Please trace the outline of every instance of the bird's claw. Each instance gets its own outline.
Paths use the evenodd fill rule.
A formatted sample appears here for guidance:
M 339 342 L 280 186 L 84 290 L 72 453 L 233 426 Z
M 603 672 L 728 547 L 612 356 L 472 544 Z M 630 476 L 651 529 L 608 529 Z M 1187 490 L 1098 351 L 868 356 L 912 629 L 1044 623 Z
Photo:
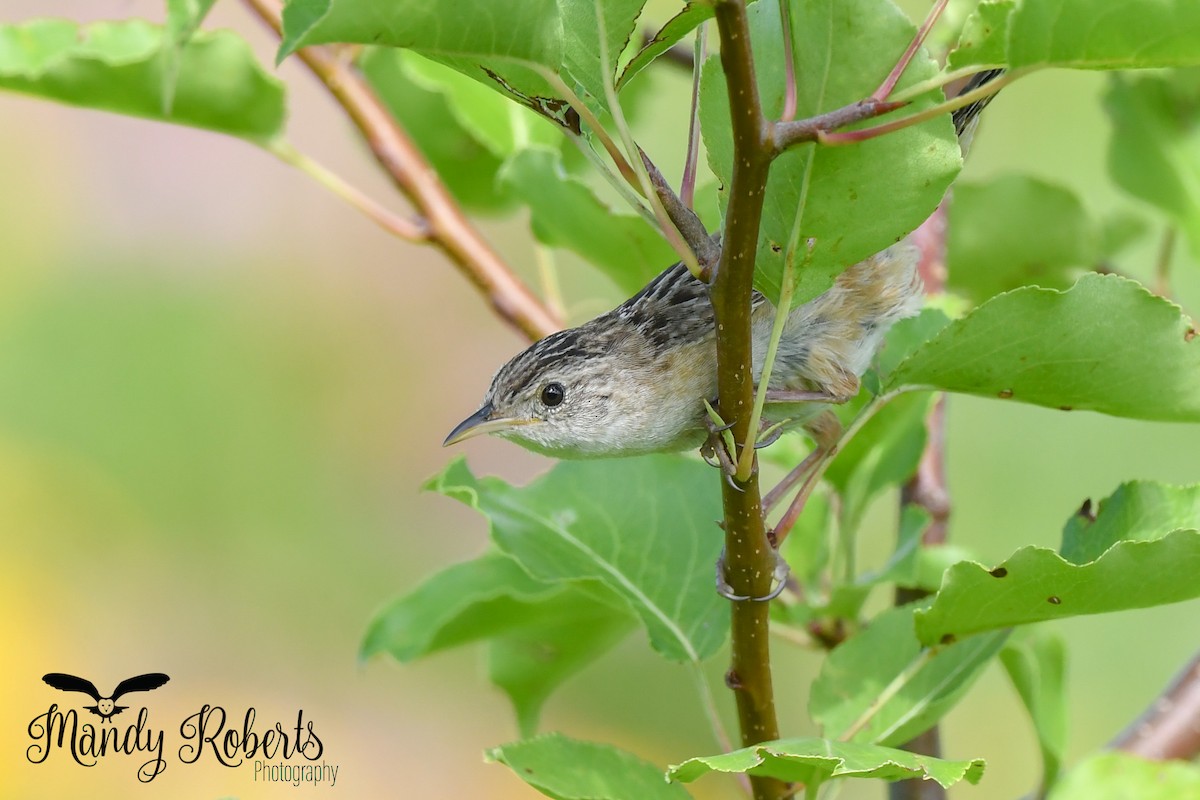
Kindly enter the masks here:
M 772 548 L 776 558 L 776 562 L 772 575 L 772 588 L 766 595 L 759 597 L 736 594 L 731 586 L 725 578 L 725 550 L 723 549 L 716 563 L 716 590 L 719 596 L 734 602 L 748 601 L 759 602 L 768 602 L 778 597 L 786 587 L 790 569 L 785 560 Z

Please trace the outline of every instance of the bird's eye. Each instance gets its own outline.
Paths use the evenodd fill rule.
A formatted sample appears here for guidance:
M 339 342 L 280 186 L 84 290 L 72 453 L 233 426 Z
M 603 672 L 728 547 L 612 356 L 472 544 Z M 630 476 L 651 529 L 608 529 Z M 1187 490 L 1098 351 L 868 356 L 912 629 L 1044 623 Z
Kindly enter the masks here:
M 548 407 L 554 407 L 559 405 L 565 400 L 565 389 L 560 383 L 554 382 L 548 384 L 542 388 L 540 396 L 542 404 Z

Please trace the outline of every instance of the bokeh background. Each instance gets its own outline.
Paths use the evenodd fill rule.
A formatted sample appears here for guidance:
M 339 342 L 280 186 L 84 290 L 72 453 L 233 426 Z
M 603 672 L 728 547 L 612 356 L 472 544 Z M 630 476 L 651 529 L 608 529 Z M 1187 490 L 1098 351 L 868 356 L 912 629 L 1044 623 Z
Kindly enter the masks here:
M 239 140 L 0 94 L 0 641 L 0 796 L 13 798 L 220 797 L 535 797 L 533 790 L 479 754 L 517 735 L 506 701 L 483 679 L 480 651 L 467 647 L 403 668 L 384 658 L 359 664 L 357 649 L 370 615 L 428 574 L 482 550 L 487 538 L 482 520 L 450 500 L 420 492 L 420 484 L 452 457 L 439 446 L 448 428 L 475 408 L 493 369 L 522 345 L 440 255 L 390 238 L 304 176 Z M 1056 546 L 1062 523 L 1084 498 L 1107 496 L 1124 479 L 1200 482 L 1200 426 L 1143 423 L 956 397 L 948 405 L 948 450 L 954 540 L 995 561 L 1024 543 Z M 150 786 L 137 785 L 132 772 L 143 758 L 115 756 L 85 770 L 56 752 L 41 766 L 26 761 L 27 724 L 52 701 L 69 702 L 39 681 L 49 670 L 81 674 L 105 689 L 131 674 L 163 670 L 173 681 L 147 700 L 153 724 L 172 726 L 205 703 L 257 710 L 261 727 L 292 723 L 299 708 L 312 721 L 340 775 L 334 788 L 255 783 L 252 768 L 172 764 Z M 1078 191 L 1095 215 L 1133 207 L 1105 178 L 1107 129 L 1099 99 L 1105 76 L 1056 72 L 1021 80 L 992 105 L 964 180 L 1022 170 Z M 1069 646 L 1071 760 L 1102 746 L 1142 709 L 1200 643 L 1200 605 L 1192 604 L 1056 624 Z M 550 699 L 543 727 L 614 742 L 662 764 L 713 749 L 682 668 L 662 662 L 637 634 Z M 983 785 L 954 789 L 955 798 L 1013 798 L 1035 785 L 1037 750 L 1024 713 L 998 667 L 993 667 L 943 725 L 946 755 L 989 760 Z M 290 86 L 290 140 L 389 204 L 401 208 L 334 104 L 292 59 L 278 70 Z M 91 19 L 162 15 L 161 3 L 148 0 L 4 0 L 0 23 L 53 15 Z M 803 703 L 819 659 L 781 644 L 776 674 L 786 731 L 810 732 Z M 523 483 L 551 463 L 500 441 L 473 441 L 463 448 L 474 470 Z M 622 299 L 581 262 L 563 255 L 558 261 L 570 315 L 578 321 Z M 652 146 L 676 147 L 685 125 L 686 77 L 658 70 L 664 99 L 642 135 Z M 523 219 L 481 224 L 505 255 L 533 279 L 533 253 Z M 236 2 L 221 2 L 207 25 L 237 27 L 270 64 L 273 40 Z M 1180 249 L 1174 263 L 1178 298 L 1200 309 L 1196 255 Z M 896 498 L 888 495 L 873 509 L 864 547 L 887 547 Z M 1121 261 L 1127 271 L 1149 276 L 1155 248 L 1148 242 Z M 727 796 L 728 785 L 713 778 L 694 787 L 698 797 Z M 842 798 L 881 798 L 881 785 L 847 787 Z M 676 4 L 653 2 L 650 17 L 664 21 Z M 725 661 L 719 656 L 709 666 L 717 686 Z

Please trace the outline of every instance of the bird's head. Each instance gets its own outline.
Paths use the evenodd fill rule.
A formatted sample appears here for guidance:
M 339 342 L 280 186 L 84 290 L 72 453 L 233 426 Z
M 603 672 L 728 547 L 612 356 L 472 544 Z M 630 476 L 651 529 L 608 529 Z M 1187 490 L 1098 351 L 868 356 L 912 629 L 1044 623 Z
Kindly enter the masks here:
M 617 424 L 630 398 L 623 396 L 629 388 L 623 386 L 613 337 L 599 335 L 586 326 L 549 335 L 518 354 L 497 371 L 479 409 L 453 429 L 443 444 L 450 445 L 481 434 L 495 434 L 541 453 L 564 458 L 606 454 L 606 430 Z
M 660 401 L 661 383 L 652 379 L 656 361 L 642 339 L 603 316 L 579 328 L 558 332 L 538 341 L 503 365 L 493 378 L 480 408 L 452 430 L 443 444 L 450 445 L 487 432 L 509 439 L 537 452 L 561 458 L 624 456 L 667 449 L 659 423 L 673 423 L 669 416 L 663 417 Z
M 115 706 L 114 700 L 110 698 L 103 698 L 97 701 L 97 707 L 100 713 L 107 716 L 112 713 Z

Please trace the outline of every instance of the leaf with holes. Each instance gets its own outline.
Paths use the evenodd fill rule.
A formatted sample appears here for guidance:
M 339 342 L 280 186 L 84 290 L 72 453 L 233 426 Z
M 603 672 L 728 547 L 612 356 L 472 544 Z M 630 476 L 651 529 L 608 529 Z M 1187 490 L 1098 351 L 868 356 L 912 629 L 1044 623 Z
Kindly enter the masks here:
M 1086 274 L 1067 291 L 1025 287 L 995 297 L 949 325 L 900 364 L 888 380 L 889 389 L 926 388 L 1011 400 L 1067 410 L 1084 409 L 1129 418 L 1172 421 L 1200 421 L 1200 346 L 1194 325 L 1175 304 L 1156 296 L 1136 282 L 1113 275 Z

